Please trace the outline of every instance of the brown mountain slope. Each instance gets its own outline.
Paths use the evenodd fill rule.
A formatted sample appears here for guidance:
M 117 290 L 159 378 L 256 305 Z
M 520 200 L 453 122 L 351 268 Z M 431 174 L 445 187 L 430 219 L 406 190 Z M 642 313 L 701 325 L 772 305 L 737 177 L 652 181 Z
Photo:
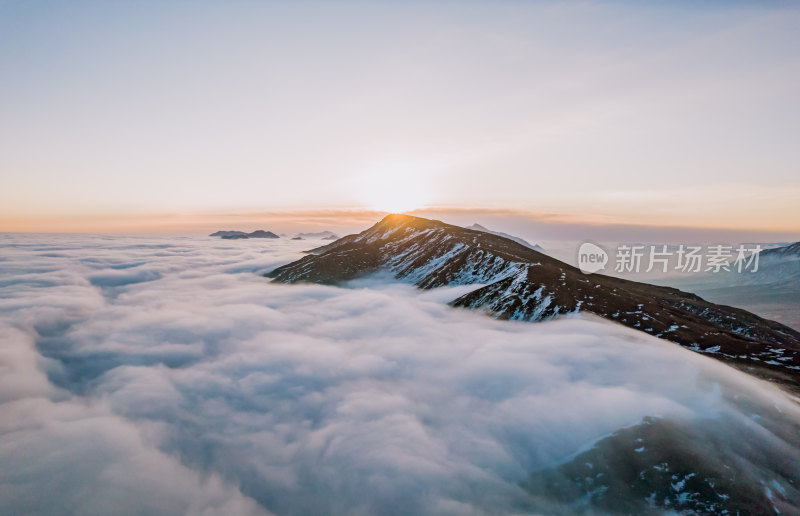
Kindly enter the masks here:
M 305 282 L 337 284 L 380 271 L 389 272 L 398 279 L 425 289 L 448 285 L 480 284 L 484 286 L 453 301 L 452 306 L 479 309 L 501 319 L 537 321 L 568 313 L 588 312 L 668 340 L 780 382 L 800 387 L 800 332 L 740 309 L 710 303 L 695 295 L 672 288 L 656 286 L 597 274 L 585 275 L 576 268 L 503 237 L 447 224 L 438 221 L 403 215 L 390 215 L 364 232 L 342 238 L 268 274 L 274 281 L 286 283 Z

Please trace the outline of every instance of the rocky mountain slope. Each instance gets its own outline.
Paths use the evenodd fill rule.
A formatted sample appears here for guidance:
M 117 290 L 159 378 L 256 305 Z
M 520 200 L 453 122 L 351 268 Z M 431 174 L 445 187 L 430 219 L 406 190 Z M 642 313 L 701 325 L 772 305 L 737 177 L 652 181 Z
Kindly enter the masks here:
M 590 313 L 677 343 L 762 376 L 800 388 L 800 332 L 740 309 L 710 303 L 693 294 L 672 288 L 652 285 L 597 274 L 585 275 L 576 268 L 501 236 L 451 225 L 438 221 L 403 215 L 389 215 L 366 231 L 345 237 L 312 251 L 302 259 L 278 268 L 266 275 L 281 283 L 311 282 L 325 284 L 338 284 L 380 271 L 390 273 L 399 280 L 424 288 L 452 285 L 483 285 L 473 291 L 452 301 L 453 306 L 480 310 L 502 319 L 538 321 L 576 312 Z
M 740 441 L 719 439 L 734 432 L 746 435 L 752 432 L 731 418 L 707 418 L 702 424 L 678 419 L 647 418 L 640 424 L 619 430 L 563 464 L 531 474 L 521 486 L 533 496 L 557 501 L 570 508 L 570 514 L 737 514 L 795 514 L 800 502 L 800 470 L 793 466 L 800 459 L 795 448 L 785 445 L 797 439 L 798 425 L 775 412 L 764 416 L 772 438 Z

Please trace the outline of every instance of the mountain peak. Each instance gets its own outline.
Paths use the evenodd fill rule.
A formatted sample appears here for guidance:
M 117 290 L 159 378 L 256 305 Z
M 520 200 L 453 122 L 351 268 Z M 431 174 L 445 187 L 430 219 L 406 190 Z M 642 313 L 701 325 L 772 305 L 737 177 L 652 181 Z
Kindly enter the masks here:
M 401 223 L 408 220 L 416 218 L 416 217 L 405 214 L 395 213 L 389 213 L 384 218 L 379 221 L 379 224 L 396 224 Z
M 402 227 L 425 228 L 447 225 L 445 223 L 437 220 L 430 219 L 404 214 L 394 213 L 396 214 L 388 214 L 376 224 L 372 227 L 386 227 L 395 228 Z

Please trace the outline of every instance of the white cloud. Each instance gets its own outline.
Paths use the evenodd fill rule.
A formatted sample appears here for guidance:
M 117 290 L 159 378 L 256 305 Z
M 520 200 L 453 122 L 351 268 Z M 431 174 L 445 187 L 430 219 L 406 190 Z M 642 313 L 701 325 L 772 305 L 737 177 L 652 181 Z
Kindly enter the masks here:
M 800 410 L 778 389 L 681 347 L 597 319 L 575 318 L 537 324 L 503 322 L 443 304 L 461 291 L 420 292 L 406 286 L 360 282 L 346 289 L 309 285 L 273 285 L 257 274 L 293 257 L 308 242 L 228 243 L 206 239 L 5 236 L 0 272 L 6 294 L 2 301 L 3 344 L 0 365 L 10 373 L 0 376 L 0 471 L 17 472 L 0 477 L 0 506 L 10 510 L 104 512 L 111 506 L 168 513 L 249 513 L 260 507 L 278 514 L 506 514 L 531 501 L 518 485 L 529 473 L 559 463 L 611 432 L 654 415 L 692 419 L 722 416 L 743 423 L 756 437 L 768 432 L 750 418 L 757 411 L 766 423 L 776 417 L 800 422 Z M 114 276 L 109 270 L 122 270 L 126 278 L 146 278 L 138 282 L 91 282 L 91 278 Z M 719 439 L 742 439 L 735 428 Z M 780 443 L 797 455 L 796 445 Z

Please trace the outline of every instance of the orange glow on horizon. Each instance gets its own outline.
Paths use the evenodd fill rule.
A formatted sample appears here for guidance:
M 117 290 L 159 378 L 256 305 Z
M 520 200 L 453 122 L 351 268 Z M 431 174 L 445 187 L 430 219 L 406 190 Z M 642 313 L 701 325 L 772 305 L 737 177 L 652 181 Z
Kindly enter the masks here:
M 0 217 L 0 232 L 63 233 L 203 234 L 222 229 L 253 230 L 260 229 L 290 233 L 294 232 L 330 230 L 356 232 L 365 229 L 389 213 L 404 212 L 411 215 L 448 221 L 452 217 L 473 217 L 477 222 L 487 217 L 516 219 L 534 224 L 598 227 L 624 226 L 664 228 L 716 229 L 726 231 L 739 230 L 772 234 L 783 233 L 800 237 L 800 217 L 775 216 L 771 213 L 742 213 L 737 216 L 731 213 L 709 214 L 699 210 L 693 213 L 649 214 L 624 213 L 621 209 L 616 213 L 555 212 L 543 212 L 497 208 L 473 208 L 441 206 L 407 210 L 383 210 L 367 208 L 226 213 L 171 214 L 41 217 Z

